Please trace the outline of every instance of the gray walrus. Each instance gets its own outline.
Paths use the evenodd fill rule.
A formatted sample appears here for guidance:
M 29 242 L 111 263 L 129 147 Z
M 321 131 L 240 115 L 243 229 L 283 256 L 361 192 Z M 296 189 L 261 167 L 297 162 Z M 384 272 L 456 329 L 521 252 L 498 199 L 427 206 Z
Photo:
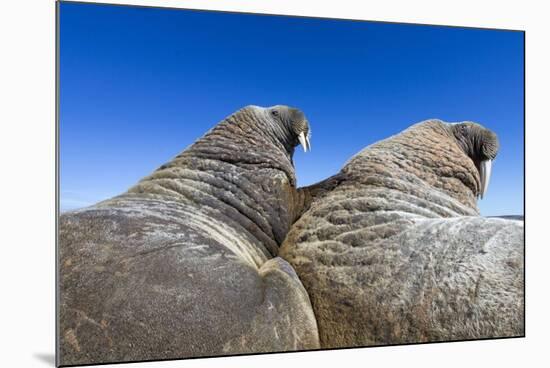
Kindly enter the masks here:
M 300 210 L 305 198 L 297 192 L 292 157 L 295 146 L 300 142 L 309 149 L 309 123 L 300 110 L 283 106 L 267 108 L 248 106 L 226 118 L 183 152 L 123 194 L 90 207 L 61 215 L 59 222 L 59 340 L 60 364 L 85 364 L 121 361 L 162 359 L 258 352 L 297 350 L 319 347 L 318 332 L 308 296 L 293 269 L 282 258 L 275 258 L 281 243 Z
M 423 342 L 523 335 L 523 222 L 479 217 L 476 199 L 484 195 L 490 178 L 491 164 L 498 151 L 498 139 L 493 132 L 471 122 L 448 124 L 438 120 L 430 120 L 415 125 L 397 135 L 369 146 L 352 158 L 338 174 L 318 184 L 304 189 L 311 201 L 310 207 L 291 229 L 279 253 L 294 267 L 309 294 L 317 320 L 322 348 Z

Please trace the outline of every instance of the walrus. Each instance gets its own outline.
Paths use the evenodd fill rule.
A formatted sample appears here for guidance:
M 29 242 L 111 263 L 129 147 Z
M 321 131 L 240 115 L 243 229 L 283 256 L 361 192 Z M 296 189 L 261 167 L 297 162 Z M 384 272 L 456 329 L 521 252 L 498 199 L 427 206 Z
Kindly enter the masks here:
M 480 217 L 476 201 L 486 194 L 491 172 L 491 164 L 497 155 L 499 144 L 495 133 L 474 122 L 446 123 L 439 120 L 429 120 L 414 125 L 401 133 L 367 147 L 355 156 L 335 175 L 317 184 L 302 189 L 310 202 L 307 210 L 292 227 L 279 254 L 294 267 L 309 294 L 317 320 L 322 348 L 365 346 L 517 336 L 524 335 L 523 222 Z
M 59 363 L 63 365 L 87 364 L 310 349 L 319 347 L 317 327 L 308 296 L 295 272 L 286 261 L 277 257 L 279 247 L 303 205 L 304 198 L 296 189 L 296 179 L 292 159 L 295 147 L 300 143 L 309 150 L 309 122 L 299 109 L 279 105 L 267 108 L 249 105 L 227 117 L 180 154 L 122 194 L 87 208 L 62 214 L 59 220 Z

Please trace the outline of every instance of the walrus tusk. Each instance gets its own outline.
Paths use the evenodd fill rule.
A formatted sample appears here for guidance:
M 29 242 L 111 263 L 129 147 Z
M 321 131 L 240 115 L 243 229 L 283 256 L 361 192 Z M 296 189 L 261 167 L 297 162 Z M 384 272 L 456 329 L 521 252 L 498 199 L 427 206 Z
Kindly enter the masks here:
M 480 198 L 483 199 L 483 197 L 487 191 L 491 175 L 492 161 L 493 160 L 485 160 L 480 163 L 480 175 L 481 187 Z
M 308 152 L 306 151 L 310 150 L 310 146 L 309 137 L 304 134 L 304 132 L 301 132 L 298 137 L 299 141 L 302 146 L 304 150 L 304 152 Z

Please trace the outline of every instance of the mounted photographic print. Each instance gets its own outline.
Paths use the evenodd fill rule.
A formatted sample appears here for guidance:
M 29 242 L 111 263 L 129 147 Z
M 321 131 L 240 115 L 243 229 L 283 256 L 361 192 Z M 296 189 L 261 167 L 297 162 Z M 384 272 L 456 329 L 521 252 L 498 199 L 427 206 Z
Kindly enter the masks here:
M 524 337 L 524 31 L 504 30 L 68 2 L 57 3 L 58 171 L 57 278 L 57 365 L 65 366 L 342 348 Z

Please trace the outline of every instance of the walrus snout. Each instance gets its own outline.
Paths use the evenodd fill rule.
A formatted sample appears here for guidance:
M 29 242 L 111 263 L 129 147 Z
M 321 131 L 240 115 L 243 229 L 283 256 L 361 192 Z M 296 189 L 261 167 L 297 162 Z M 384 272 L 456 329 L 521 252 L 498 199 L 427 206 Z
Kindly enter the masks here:
M 290 113 L 293 124 L 293 129 L 297 137 L 299 142 L 302 146 L 305 153 L 311 150 L 311 145 L 310 140 L 311 134 L 309 122 L 304 113 L 300 110 L 296 108 L 290 108 Z
M 453 134 L 459 145 L 463 150 L 472 160 L 478 170 L 480 182 L 480 187 L 478 195 L 482 200 L 487 191 L 492 171 L 492 163 L 498 154 L 499 146 L 499 142 L 497 134 L 489 129 L 479 124 L 471 122 L 463 122 L 450 125 Z
M 486 159 L 493 160 L 495 159 L 498 153 L 499 147 L 499 141 L 497 135 L 492 131 L 486 128 L 482 128 L 482 132 L 479 134 L 482 136 L 481 140 L 482 144 L 480 148 L 482 157 Z

